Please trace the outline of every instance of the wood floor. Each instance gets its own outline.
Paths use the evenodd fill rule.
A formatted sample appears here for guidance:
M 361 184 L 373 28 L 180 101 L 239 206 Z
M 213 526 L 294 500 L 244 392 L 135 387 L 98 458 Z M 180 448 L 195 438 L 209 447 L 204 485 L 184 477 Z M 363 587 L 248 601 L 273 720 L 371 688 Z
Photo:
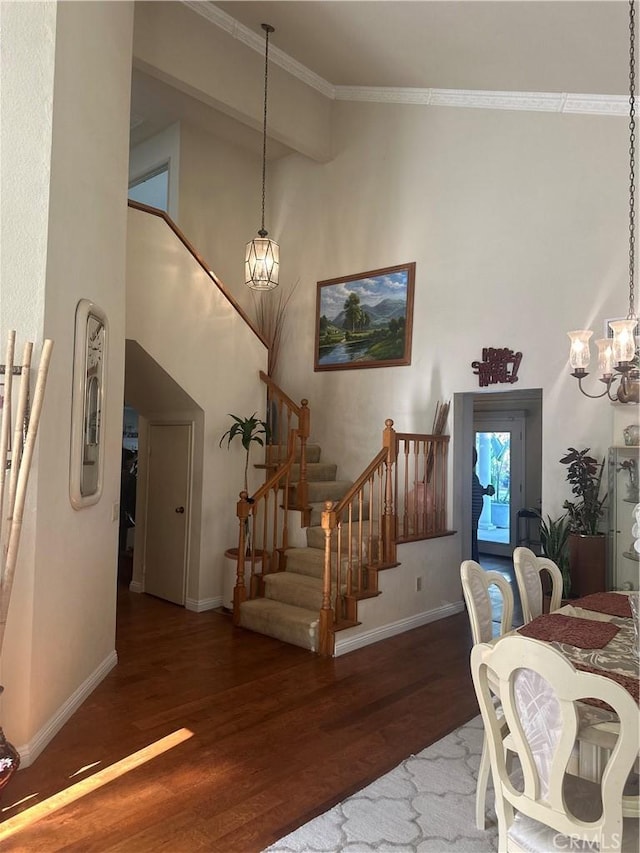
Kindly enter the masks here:
M 478 713 L 468 668 L 470 638 L 466 612 L 414 630 L 334 660 L 322 660 L 308 652 L 232 627 L 230 617 L 218 612 L 193 613 L 157 599 L 120 590 L 117 635 L 118 664 L 30 768 L 19 771 L 1 795 L 0 850 L 148 853 L 152 851 L 250 853 L 260 850 L 394 767 L 400 760 L 434 742 Z M 136 766 L 136 753 L 185 728 L 185 740 Z M 83 795 L 57 809 L 60 798 Z M 43 809 L 49 813 L 32 822 Z

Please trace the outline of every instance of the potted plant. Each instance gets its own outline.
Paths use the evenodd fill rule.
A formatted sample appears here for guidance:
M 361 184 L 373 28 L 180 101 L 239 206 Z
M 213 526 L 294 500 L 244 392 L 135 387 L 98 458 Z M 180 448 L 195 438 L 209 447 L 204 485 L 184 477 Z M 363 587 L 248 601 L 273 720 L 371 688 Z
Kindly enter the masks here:
M 571 447 L 559 463 L 567 466 L 566 478 L 575 500 L 565 500 L 563 506 L 566 511 L 570 531 L 569 536 L 569 560 L 573 591 L 579 596 L 605 590 L 606 585 L 606 536 L 598 530 L 603 514 L 607 495 L 600 496 L 605 459 L 600 462 L 589 454 L 590 448 L 581 450 Z
M 556 564 L 561 572 L 563 580 L 563 599 L 568 598 L 571 590 L 571 576 L 569 566 L 568 544 L 570 531 L 569 521 L 566 514 L 554 519 L 547 515 L 546 520 L 538 513 L 540 521 L 540 542 L 545 556 Z
M 227 439 L 227 449 L 235 439 L 239 439 L 245 451 L 244 480 L 244 492 L 248 495 L 248 472 L 251 448 L 253 443 L 263 446 L 268 437 L 268 427 L 265 421 L 258 418 L 255 411 L 250 417 L 243 417 L 233 414 L 228 414 L 233 420 L 232 424 L 219 440 L 220 448 Z M 223 606 L 228 609 L 233 609 L 234 603 L 234 590 L 238 575 L 239 551 L 236 546 L 225 550 L 225 556 L 228 560 L 229 569 L 225 574 L 223 586 Z M 245 549 L 245 556 L 253 558 L 244 564 L 245 589 L 248 585 L 251 572 L 251 563 L 262 563 L 263 552 L 259 551 L 252 554 L 249 518 L 246 518 L 244 523 Z

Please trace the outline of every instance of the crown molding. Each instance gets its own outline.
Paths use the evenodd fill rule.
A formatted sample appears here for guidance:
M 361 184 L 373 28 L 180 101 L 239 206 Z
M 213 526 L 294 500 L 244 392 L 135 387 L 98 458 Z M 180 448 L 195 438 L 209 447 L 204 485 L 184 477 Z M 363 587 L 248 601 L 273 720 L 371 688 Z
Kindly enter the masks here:
M 215 25 L 222 29 L 236 39 L 260 54 L 264 54 L 265 38 L 254 32 L 207 0 L 182 0 L 183 4 Z M 274 63 L 310 87 L 315 89 L 325 96 L 331 99 L 335 99 L 335 87 L 330 83 L 294 59 L 272 44 L 269 46 L 269 59 Z
M 336 87 L 336 100 L 470 108 L 593 114 L 623 116 L 628 115 L 629 109 L 628 96 L 593 95 L 558 93 L 512 92 L 469 90 L 368 87 Z
M 615 116 L 629 116 L 629 96 L 555 93 L 521 92 L 418 88 L 335 86 L 271 44 L 268 58 L 287 72 L 329 99 L 356 102 L 369 102 L 485 109 L 493 109 Z M 220 9 L 211 0 L 182 0 L 183 4 L 258 53 L 264 53 L 264 38 L 254 32 Z

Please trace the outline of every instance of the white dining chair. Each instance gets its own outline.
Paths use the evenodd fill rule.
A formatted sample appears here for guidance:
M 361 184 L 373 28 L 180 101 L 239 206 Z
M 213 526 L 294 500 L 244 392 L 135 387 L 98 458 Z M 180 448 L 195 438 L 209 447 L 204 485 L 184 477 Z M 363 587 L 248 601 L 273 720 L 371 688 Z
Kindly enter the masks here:
M 546 572 L 551 576 L 552 586 L 550 612 L 557 610 L 561 604 L 563 584 L 562 575 L 557 565 L 551 560 L 545 557 L 539 557 L 527 547 L 519 546 L 513 551 L 513 560 L 517 585 L 520 596 L 524 623 L 526 624 L 543 613 L 543 593 L 542 572 Z
M 498 820 L 500 853 L 525 850 L 531 853 L 548 853 L 553 850 L 638 851 L 638 819 L 623 818 L 622 802 L 624 786 L 638 753 L 639 743 L 638 707 L 635 701 L 623 687 L 605 676 L 579 671 L 557 650 L 549 644 L 515 634 L 501 639 L 495 644 L 475 644 L 471 653 L 472 676 L 485 728 L 495 792 L 495 807 Z M 619 731 L 600 781 L 594 782 L 571 775 L 568 770 L 580 724 L 576 704 L 584 698 L 594 698 L 608 704 L 619 717 Z M 518 756 L 521 773 L 510 773 L 505 758 L 503 735 L 505 719 L 509 730 L 510 749 Z M 498 712 L 492 699 L 496 679 L 503 708 Z
M 491 642 L 493 636 L 492 603 L 489 591 L 491 586 L 497 587 L 502 596 L 502 610 L 499 636 L 503 636 L 511 630 L 514 603 L 511 586 L 504 576 L 497 572 L 484 570 L 478 563 L 472 560 L 464 560 L 461 565 L 460 571 L 463 593 L 470 622 L 473 644 Z M 485 801 L 490 769 L 487 741 L 484 737 L 476 790 L 476 827 L 482 831 L 485 827 Z

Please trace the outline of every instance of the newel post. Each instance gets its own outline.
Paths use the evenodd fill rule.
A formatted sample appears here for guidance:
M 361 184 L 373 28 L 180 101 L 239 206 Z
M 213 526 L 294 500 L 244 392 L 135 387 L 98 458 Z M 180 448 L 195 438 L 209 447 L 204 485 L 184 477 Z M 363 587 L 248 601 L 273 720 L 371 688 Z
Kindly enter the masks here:
M 334 634 L 333 630 L 334 614 L 331 604 L 331 535 L 337 524 L 336 513 L 332 511 L 333 501 L 325 501 L 321 524 L 325 537 L 322 603 L 319 622 L 319 646 L 318 651 L 321 656 L 328 657 L 333 656 L 334 648 Z
M 385 562 L 393 563 L 397 562 L 396 549 L 396 511 L 394 503 L 394 468 L 397 457 L 397 438 L 392 419 L 386 419 L 382 437 L 383 447 L 387 452 L 385 463 L 384 502 L 383 529 L 384 558 Z
M 296 491 L 298 504 L 299 509 L 306 509 L 308 506 L 308 489 L 307 470 L 306 447 L 308 438 L 310 434 L 310 412 L 307 399 L 302 399 L 298 420 L 299 424 L 298 431 L 300 442 L 299 480 Z
M 239 499 L 237 503 L 237 514 L 239 525 L 238 552 L 236 570 L 236 583 L 234 588 L 233 601 L 233 624 L 238 626 L 240 617 L 240 604 L 246 600 L 247 594 L 244 581 L 245 571 L 245 561 L 247 545 L 247 534 L 251 509 L 247 491 L 244 490 L 239 493 Z

